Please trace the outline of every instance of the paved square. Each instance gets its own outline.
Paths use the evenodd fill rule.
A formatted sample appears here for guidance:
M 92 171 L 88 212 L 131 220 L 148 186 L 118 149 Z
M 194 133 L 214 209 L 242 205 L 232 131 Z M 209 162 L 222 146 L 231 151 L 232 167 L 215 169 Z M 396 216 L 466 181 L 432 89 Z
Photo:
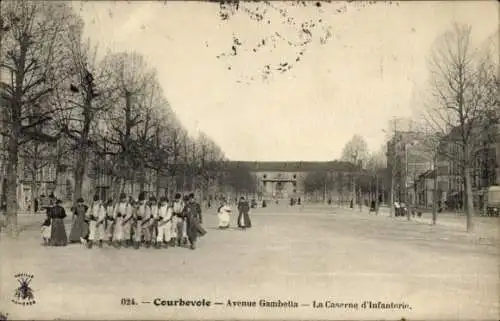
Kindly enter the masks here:
M 495 240 L 478 238 L 440 226 L 433 226 L 339 208 L 305 208 L 281 206 L 255 210 L 252 214 L 253 227 L 246 231 L 234 229 L 220 231 L 216 229 L 216 217 L 214 208 L 205 213 L 205 225 L 209 233 L 201 239 L 197 250 L 174 248 L 165 250 L 145 249 L 141 250 L 105 248 L 88 250 L 79 245 L 57 248 L 40 246 L 39 222 L 23 232 L 21 240 L 14 241 L 1 238 L 1 293 L 0 311 L 8 312 L 11 319 L 35 318 L 40 319 L 66 318 L 77 319 L 227 319 L 243 318 L 287 319 L 396 319 L 404 317 L 410 319 L 499 319 L 499 292 L 498 245 Z M 35 275 L 31 284 L 37 303 L 28 307 L 10 302 L 18 283 L 13 275 L 24 271 Z M 204 300 L 213 302 L 209 307 L 155 306 L 152 302 L 157 298 L 165 300 Z M 362 302 L 407 303 L 408 309 L 362 308 Z M 259 307 L 259 300 L 296 302 L 299 307 Z M 228 301 L 255 301 L 256 307 L 227 306 Z M 136 306 L 121 305 L 121 298 L 135 298 Z M 332 307 L 334 303 L 350 303 L 346 306 Z M 491 224 L 498 226 L 498 219 L 491 219 Z M 327 302 L 327 307 L 317 307 Z

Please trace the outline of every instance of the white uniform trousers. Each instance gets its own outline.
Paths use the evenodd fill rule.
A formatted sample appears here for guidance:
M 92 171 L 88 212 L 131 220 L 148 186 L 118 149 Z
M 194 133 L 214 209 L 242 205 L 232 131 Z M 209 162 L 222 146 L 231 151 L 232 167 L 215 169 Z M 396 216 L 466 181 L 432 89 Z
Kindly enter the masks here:
M 134 238 L 135 242 L 141 242 L 144 237 L 145 242 L 146 241 L 150 241 L 151 239 L 150 226 L 151 222 L 146 223 L 144 226 L 142 225 L 144 221 L 144 219 L 136 222 L 132 225 L 134 232 Z
M 163 222 L 160 221 L 158 224 L 157 231 L 157 236 L 156 238 L 157 242 L 164 242 L 162 241 L 168 242 L 171 240 L 173 227 L 172 220 L 171 220 L 166 223 L 163 223 L 163 225 L 159 225 Z
M 116 222 L 115 226 L 114 237 L 116 241 L 123 241 L 130 240 L 131 236 L 131 231 L 133 220 L 131 219 L 126 223 L 124 225 L 124 217 L 118 217 L 120 218 L 116 218 Z
M 143 225 L 141 223 L 142 233 L 141 231 L 142 235 L 144 241 L 149 242 L 153 240 L 152 235 L 153 237 L 154 229 L 154 221 L 153 219 L 149 219 L 149 221 Z M 145 221 L 145 219 L 143 219 L 143 224 Z
M 171 229 L 171 236 L 172 238 L 176 238 L 177 236 L 177 225 L 178 217 L 174 216 L 172 216 Z
M 150 239 L 151 241 L 156 239 L 157 237 L 158 232 L 157 231 L 157 226 L 156 221 L 153 221 L 153 219 L 150 225 L 149 231 L 150 235 Z
M 115 222 L 111 220 L 107 220 L 107 225 L 105 233 L 106 233 L 106 238 L 107 240 L 111 240 L 113 237 L 114 223 Z
M 175 234 L 174 234 L 176 238 L 187 238 L 187 227 L 186 220 L 185 218 L 177 217 L 176 215 L 175 220 L 175 227 L 174 225 Z
M 89 240 L 91 241 L 95 241 L 100 240 L 98 241 L 104 240 L 106 232 L 104 222 L 98 225 L 97 226 L 97 221 L 93 220 L 90 220 L 89 225 Z

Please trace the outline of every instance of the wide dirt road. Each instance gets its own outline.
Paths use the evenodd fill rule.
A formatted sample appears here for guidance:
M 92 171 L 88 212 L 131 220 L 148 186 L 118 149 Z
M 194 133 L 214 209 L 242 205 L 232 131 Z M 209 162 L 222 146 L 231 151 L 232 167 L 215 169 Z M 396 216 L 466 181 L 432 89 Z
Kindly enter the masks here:
M 302 209 L 294 208 L 259 209 L 252 213 L 253 227 L 245 232 L 234 229 L 222 231 L 216 230 L 216 217 L 213 209 L 204 216 L 209 233 L 201 239 L 197 251 L 178 248 L 165 250 L 143 249 L 138 250 L 105 248 L 88 250 L 77 244 L 62 248 L 41 247 L 38 225 L 25 231 L 19 241 L 1 239 L 1 292 L 0 311 L 8 312 L 11 319 L 191 319 L 367 319 L 462 319 L 499 320 L 499 292 L 498 245 L 490 240 L 479 240 L 464 233 L 386 217 L 377 217 L 347 209 Z M 34 277 L 30 285 L 34 292 L 36 303 L 27 307 L 10 302 L 19 283 L 13 275 L 21 272 L 32 273 Z M 166 300 L 210 300 L 212 305 L 203 307 L 183 307 L 154 306 L 155 298 Z M 298 307 L 259 307 L 260 300 L 271 301 L 296 302 Z M 403 304 L 395 309 L 370 308 L 366 301 Z M 254 307 L 228 306 L 228 300 L 235 301 L 256 302 Z M 129 306 L 121 305 L 121 298 L 134 298 L 137 305 Z M 321 302 L 329 307 L 317 307 Z M 348 305 L 332 307 L 335 303 Z

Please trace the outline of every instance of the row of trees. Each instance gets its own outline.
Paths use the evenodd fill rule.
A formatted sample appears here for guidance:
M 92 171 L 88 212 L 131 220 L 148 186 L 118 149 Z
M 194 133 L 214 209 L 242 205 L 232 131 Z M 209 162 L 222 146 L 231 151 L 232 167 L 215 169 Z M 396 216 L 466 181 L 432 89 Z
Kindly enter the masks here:
M 217 144 L 204 133 L 192 138 L 175 115 L 159 83 L 155 69 L 148 65 L 144 57 L 134 52 L 109 53 L 102 59 L 97 59 L 97 47 L 89 40 L 83 38 L 84 21 L 75 13 L 70 2 L 10 1 L 2 3 L 0 26 L 2 88 L 1 131 L 4 152 L 6 156 L 6 214 L 9 231 L 16 234 L 18 202 L 16 193 L 21 171 L 31 175 L 32 191 L 36 193 L 36 176 L 40 169 L 56 162 L 56 171 L 63 164 L 69 162 L 74 180 L 74 201 L 83 195 L 84 183 L 89 173 L 97 170 L 111 178 L 112 196 L 116 197 L 128 182 L 138 182 L 141 191 L 153 176 L 155 188 L 159 191 L 161 178 L 168 178 L 176 189 L 204 190 L 221 176 L 221 168 L 225 160 L 224 154 Z M 227 183 L 237 185 L 236 180 L 226 178 Z

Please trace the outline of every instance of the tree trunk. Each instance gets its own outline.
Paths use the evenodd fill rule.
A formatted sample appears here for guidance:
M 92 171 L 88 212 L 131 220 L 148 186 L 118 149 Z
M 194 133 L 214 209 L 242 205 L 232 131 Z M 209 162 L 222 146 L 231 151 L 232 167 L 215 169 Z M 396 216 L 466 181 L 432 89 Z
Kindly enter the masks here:
M 465 180 L 464 184 L 465 186 L 466 200 L 466 206 L 465 208 L 467 220 L 466 228 L 467 232 L 471 232 L 474 230 L 473 219 L 474 208 L 473 203 L 473 198 L 471 172 L 471 168 L 467 165 L 464 170 L 464 176 Z
M 35 176 L 32 172 L 31 190 L 31 206 L 32 212 L 36 214 L 35 209 L 35 199 L 37 196 L 37 188 L 36 177 L 36 173 Z
M 6 175 L 7 177 L 5 189 L 6 191 L 6 222 L 8 235 L 12 237 L 17 237 L 18 233 L 18 226 L 17 213 L 18 209 L 17 190 L 18 183 L 17 179 L 18 171 L 18 164 L 19 144 L 18 139 L 20 130 L 20 126 L 14 124 L 9 137 L 8 146 L 8 154 L 7 171 Z
M 73 206 L 75 206 L 77 199 L 83 197 L 82 194 L 83 184 L 86 171 L 87 163 L 87 152 L 82 148 L 77 150 L 77 154 L 75 159 L 74 178 L 75 185 L 73 199 Z

